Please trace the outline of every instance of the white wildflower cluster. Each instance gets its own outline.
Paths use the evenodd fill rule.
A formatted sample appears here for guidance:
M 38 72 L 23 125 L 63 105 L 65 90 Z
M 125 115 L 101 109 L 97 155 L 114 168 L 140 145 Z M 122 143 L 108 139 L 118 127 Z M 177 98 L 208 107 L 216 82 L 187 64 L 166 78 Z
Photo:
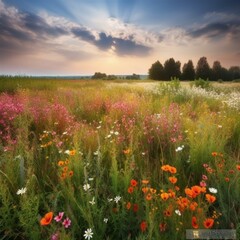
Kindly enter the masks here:
M 184 146 L 185 145 L 183 145 L 178 147 L 174 150 L 177 152 L 179 152 L 183 150 Z

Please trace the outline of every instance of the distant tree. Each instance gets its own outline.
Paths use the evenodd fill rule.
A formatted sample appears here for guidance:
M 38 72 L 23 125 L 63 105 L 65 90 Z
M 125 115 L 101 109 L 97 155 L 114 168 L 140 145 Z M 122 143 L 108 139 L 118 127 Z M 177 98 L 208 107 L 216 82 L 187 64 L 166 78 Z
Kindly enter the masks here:
M 238 79 L 240 79 L 240 67 L 238 66 L 233 66 L 229 68 L 229 73 L 231 77 L 231 80 Z
M 212 80 L 217 81 L 215 80 L 223 79 L 223 69 L 220 62 L 218 61 L 214 61 L 212 69 Z
M 107 77 L 106 73 L 96 72 L 95 73 L 92 77 L 92 79 L 103 79 Z
M 149 70 L 149 78 L 155 80 L 164 80 L 164 69 L 162 64 L 158 61 L 156 61 L 156 62 L 152 64 L 151 68 Z
M 195 71 L 194 66 L 192 60 L 189 60 L 187 64 L 186 62 L 183 66 L 182 73 L 182 77 L 180 77 L 184 80 L 194 80 L 195 78 Z
M 167 60 L 166 60 L 164 64 L 164 69 L 165 75 L 167 80 L 171 80 L 170 79 L 175 77 L 177 78 L 180 78 L 181 74 L 181 69 L 180 71 L 181 63 L 179 61 L 175 62 L 176 61 L 172 58 L 171 58 Z
M 126 76 L 126 79 L 131 80 L 140 80 L 140 75 L 138 75 L 134 73 L 132 75 Z
M 211 70 L 206 57 L 201 57 L 198 62 L 197 64 L 196 71 L 196 76 L 197 78 L 201 78 L 205 80 L 210 79 L 211 77 Z

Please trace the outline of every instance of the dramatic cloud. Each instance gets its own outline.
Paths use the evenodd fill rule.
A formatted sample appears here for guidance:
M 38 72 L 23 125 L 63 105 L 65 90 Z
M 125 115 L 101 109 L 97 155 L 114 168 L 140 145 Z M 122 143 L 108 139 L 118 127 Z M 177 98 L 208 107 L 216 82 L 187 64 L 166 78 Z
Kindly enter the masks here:
M 195 38 L 202 37 L 202 36 L 205 37 L 209 38 L 222 37 L 228 35 L 236 35 L 240 34 L 240 21 L 235 21 L 237 22 L 219 22 L 206 24 L 206 25 L 197 29 L 193 30 L 189 32 L 189 35 Z
M 96 38 L 89 30 L 80 28 L 74 28 L 73 30 L 72 28 L 72 33 L 77 37 L 84 41 L 90 42 L 100 49 L 104 51 L 111 50 L 114 52 L 119 55 L 132 55 L 139 56 L 148 55 L 151 48 L 143 45 L 139 44 L 132 40 L 132 36 L 129 37 L 129 39 L 126 39 L 114 37 L 103 32 L 100 32 Z

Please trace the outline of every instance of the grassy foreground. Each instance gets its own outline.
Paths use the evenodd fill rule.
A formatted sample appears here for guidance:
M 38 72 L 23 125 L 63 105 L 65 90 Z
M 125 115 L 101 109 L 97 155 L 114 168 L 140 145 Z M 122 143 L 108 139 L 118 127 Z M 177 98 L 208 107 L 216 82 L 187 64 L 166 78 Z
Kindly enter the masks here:
M 67 81 L 22 79 L 20 82 L 1 80 L 0 112 L 0 239 L 150 239 L 185 239 L 185 229 L 240 229 L 240 118 L 238 100 L 239 92 L 219 88 L 214 91 L 206 91 L 196 88 L 185 88 L 174 82 L 159 84 L 150 89 L 139 86 L 126 87 L 99 81 Z

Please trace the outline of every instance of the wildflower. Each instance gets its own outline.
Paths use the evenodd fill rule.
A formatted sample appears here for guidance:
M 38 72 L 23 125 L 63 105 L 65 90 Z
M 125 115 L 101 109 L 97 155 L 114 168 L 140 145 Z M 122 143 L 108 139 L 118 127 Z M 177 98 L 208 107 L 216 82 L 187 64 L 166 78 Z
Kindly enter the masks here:
M 16 194 L 19 195 L 25 194 L 27 189 L 26 187 L 19 189 Z
M 149 192 L 146 196 L 146 200 L 149 201 L 152 199 L 152 196 Z
M 168 178 L 171 183 L 174 184 L 177 182 L 177 178 L 173 176 L 174 177 L 170 177 Z
M 63 169 L 63 172 L 67 172 L 68 171 L 68 167 L 66 165 Z
M 207 218 L 203 223 L 205 228 L 211 228 L 213 226 L 214 222 L 215 221 L 211 218 Z
M 132 179 L 131 182 L 130 182 L 132 187 L 136 187 L 138 183 L 136 180 Z
M 192 219 L 192 227 L 196 229 L 199 227 L 197 223 L 197 220 L 195 216 L 193 216 Z
M 51 240 L 58 240 L 59 239 L 58 236 L 59 238 L 58 233 L 56 233 L 51 236 Z
M 187 188 L 185 189 L 185 193 L 188 197 L 193 198 L 195 197 L 195 195 L 192 190 L 193 189 Z
M 214 194 L 218 193 L 217 192 L 217 189 L 215 188 L 209 188 L 209 191 Z
M 76 154 L 76 150 L 70 150 L 69 153 L 70 156 L 74 156 Z
M 215 196 L 208 194 L 205 195 L 208 202 L 211 203 L 215 202 L 216 198 Z
M 120 134 L 118 133 L 120 132 L 116 131 L 113 133 L 117 136 Z
M 190 202 L 189 208 L 191 211 L 195 211 L 197 206 L 198 206 L 197 202 L 192 202 L 191 204 Z
M 108 222 L 108 218 L 104 218 L 103 220 L 105 224 L 106 223 Z
M 93 178 L 88 178 L 89 181 L 93 181 L 95 179 Z
M 148 187 L 143 187 L 142 190 L 143 193 L 147 193 L 149 189 Z
M 160 231 L 163 232 L 166 230 L 166 223 L 160 223 L 159 226 Z
M 58 166 L 63 166 L 64 165 L 64 161 L 60 161 L 62 160 L 58 161 Z
M 206 185 L 207 185 L 205 181 L 201 181 L 200 184 L 201 187 L 206 187 Z
M 181 213 L 179 209 L 178 209 L 174 211 L 176 212 L 175 213 L 179 216 L 181 216 Z
M 60 222 L 62 220 L 64 213 L 65 212 L 59 212 L 59 214 L 53 219 L 57 222 Z
M 130 149 L 125 149 L 127 150 L 123 150 L 123 153 L 127 155 L 128 154 L 130 153 Z
M 133 211 L 136 212 L 137 212 L 139 208 L 138 204 L 133 204 Z
M 61 177 L 62 180 L 64 180 L 67 176 L 66 172 L 62 172 Z
M 238 165 L 240 164 L 236 165 L 237 170 L 239 170 L 240 172 L 240 165 Z
M 71 221 L 68 217 L 65 219 L 64 220 L 62 223 L 65 228 L 67 228 L 71 225 Z
M 154 194 L 158 191 L 156 189 L 152 188 L 150 188 L 150 192 L 153 194 Z
M 95 197 L 93 197 L 91 201 L 88 202 L 92 205 L 93 205 L 97 202 L 95 202 Z
M 228 182 L 231 180 L 227 177 L 225 177 L 225 181 Z
M 120 196 L 116 196 L 114 199 L 114 200 L 117 204 L 121 199 L 121 197 Z
M 71 177 L 73 176 L 73 171 L 69 171 L 68 175 Z
M 178 170 L 174 167 L 170 167 L 169 171 L 171 172 L 169 173 L 175 174 L 177 171 Z
M 91 228 L 89 228 L 86 230 L 85 231 L 84 235 L 83 235 L 85 239 L 89 240 L 93 237 L 93 233 Z
M 200 186 L 194 185 L 196 186 L 191 187 L 192 192 L 194 193 L 195 197 L 199 195 L 202 191 L 202 188 Z
M 160 168 L 164 171 L 169 171 L 170 169 L 170 165 L 164 165 Z
M 142 184 L 148 184 L 149 182 L 149 180 L 142 180 Z
M 133 193 L 134 189 L 131 185 L 128 189 L 128 193 L 131 193 L 129 194 Z
M 126 209 L 129 210 L 131 207 L 131 203 L 129 201 L 126 205 Z
M 142 221 L 140 225 L 140 228 L 142 232 L 145 232 L 147 228 L 147 224 L 146 221 Z
M 204 180 L 208 180 L 208 177 L 206 175 L 202 175 L 202 179 Z
M 40 220 L 40 224 L 43 226 L 48 225 L 51 223 L 53 216 L 53 212 L 50 212 L 46 213 L 44 217 Z
M 172 212 L 168 209 L 164 211 L 164 216 L 170 217 L 172 213 L 170 213 Z
M 219 154 L 216 152 L 212 152 L 212 156 L 215 157 Z
M 84 184 L 83 187 L 84 190 L 87 191 L 90 189 L 90 184 L 86 183 L 88 184 Z
M 168 193 L 163 193 L 160 195 L 163 200 L 166 201 L 169 197 Z

